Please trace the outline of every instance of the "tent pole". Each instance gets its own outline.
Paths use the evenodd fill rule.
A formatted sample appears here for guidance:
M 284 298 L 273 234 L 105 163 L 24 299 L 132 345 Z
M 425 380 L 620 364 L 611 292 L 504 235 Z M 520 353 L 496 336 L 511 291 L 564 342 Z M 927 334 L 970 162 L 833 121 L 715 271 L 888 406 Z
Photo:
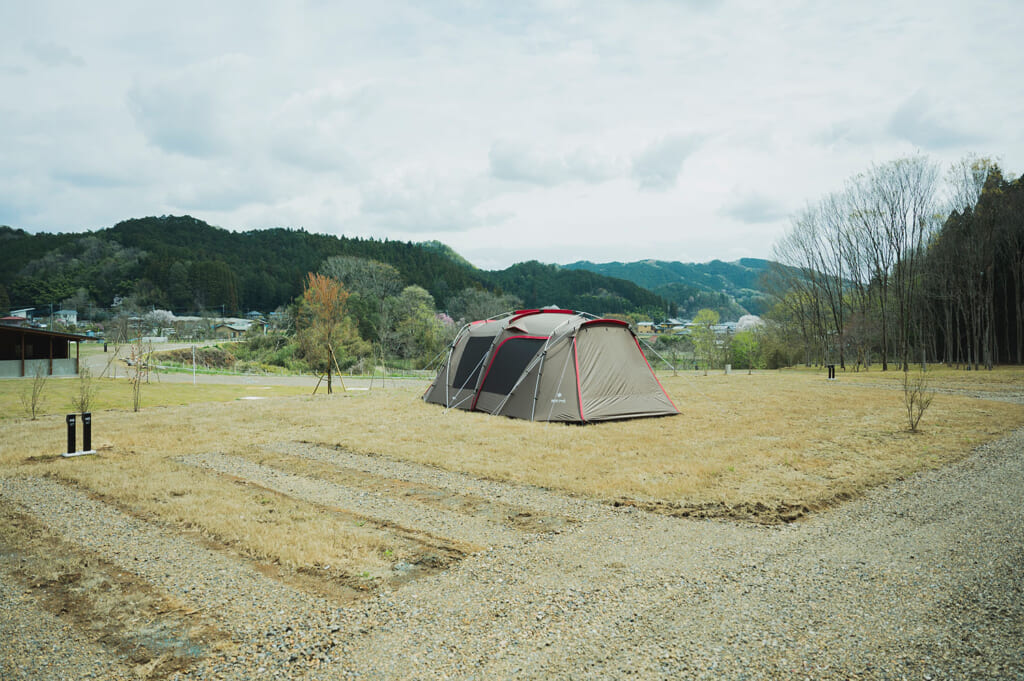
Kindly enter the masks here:
M 535 420 L 535 412 L 539 391 L 539 384 L 543 370 L 546 353 L 546 349 L 542 354 L 538 368 L 538 372 L 531 408 L 531 416 L 530 418 L 531 422 Z
M 646 346 L 648 350 L 653 353 L 665 364 L 674 371 L 676 371 L 676 367 L 671 363 L 669 362 L 661 355 L 644 339 L 637 336 L 638 339 Z
M 567 368 L 569 364 L 569 356 L 563 364 L 562 372 L 559 377 L 558 384 L 556 385 L 555 392 L 557 393 L 561 391 L 561 386 L 564 380 L 565 373 Z M 554 403 L 552 403 L 549 409 L 549 412 L 547 420 L 550 421 L 552 416 L 554 407 Z
M 455 346 L 454 341 L 449 350 L 445 366 L 445 407 L 450 409 L 450 371 L 451 361 Z
M 518 379 L 492 413 L 494 415 L 499 415 L 507 402 L 515 391 L 516 391 L 530 371 L 540 362 L 543 362 L 543 355 L 538 359 L 536 355 L 535 355 L 521 373 Z

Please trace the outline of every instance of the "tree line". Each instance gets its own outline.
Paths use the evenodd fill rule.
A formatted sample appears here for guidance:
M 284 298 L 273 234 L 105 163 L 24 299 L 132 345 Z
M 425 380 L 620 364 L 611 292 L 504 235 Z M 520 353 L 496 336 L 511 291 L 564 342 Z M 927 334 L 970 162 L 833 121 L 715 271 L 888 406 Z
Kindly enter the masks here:
M 440 310 L 447 310 L 467 288 L 516 297 L 526 306 L 539 307 L 553 304 L 599 314 L 665 311 L 666 300 L 630 282 L 589 272 L 577 272 L 535 262 L 525 263 L 496 272 L 477 269 L 442 244 L 340 237 L 284 228 L 234 232 L 215 227 L 190 216 L 165 216 L 126 220 L 108 229 L 82 234 L 31 234 L 0 225 L 0 302 L 7 300 L 6 306 L 58 306 L 66 301 L 80 311 L 109 307 L 116 297 L 139 309 L 161 308 L 192 315 L 210 311 L 233 315 L 251 310 L 270 311 L 292 302 L 303 293 L 307 273 L 316 272 L 323 261 L 332 257 L 353 257 L 389 264 L 398 272 L 404 285 L 417 285 L 429 293 Z
M 906 370 L 913 363 L 944 362 L 952 366 L 977 368 L 1024 361 L 1024 179 L 1006 179 L 997 163 L 987 158 L 965 157 L 944 172 L 926 155 L 914 155 L 879 164 L 849 179 L 841 190 L 828 194 L 796 214 L 786 235 L 776 244 L 774 255 L 781 266 L 772 271 L 770 286 L 778 300 L 770 314 L 777 335 L 784 336 L 794 352 L 791 363 L 832 363 L 859 368 L 878 361 L 885 371 L 891 364 Z

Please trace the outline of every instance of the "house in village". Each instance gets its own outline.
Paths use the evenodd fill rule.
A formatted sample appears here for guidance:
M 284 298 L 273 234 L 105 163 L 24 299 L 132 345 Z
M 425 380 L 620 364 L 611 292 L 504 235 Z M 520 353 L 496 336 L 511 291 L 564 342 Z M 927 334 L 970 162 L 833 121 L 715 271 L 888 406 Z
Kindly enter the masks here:
M 231 339 L 235 339 L 242 338 L 250 329 L 254 327 L 266 334 L 267 324 L 263 319 L 250 319 L 228 318 L 219 321 L 213 325 L 213 334 L 216 338 Z
M 75 326 L 78 322 L 78 315 L 77 310 L 60 309 L 54 312 L 53 315 L 54 320 L 62 323 L 67 326 Z

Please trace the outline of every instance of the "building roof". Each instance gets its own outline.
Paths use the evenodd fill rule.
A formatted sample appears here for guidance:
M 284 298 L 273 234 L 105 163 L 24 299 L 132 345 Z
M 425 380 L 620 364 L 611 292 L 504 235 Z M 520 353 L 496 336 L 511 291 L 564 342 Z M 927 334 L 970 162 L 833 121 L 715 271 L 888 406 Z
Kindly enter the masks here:
M 58 338 L 73 341 L 83 341 L 96 340 L 96 338 L 84 335 L 40 329 L 4 323 L 0 322 L 0 331 L 5 331 L 16 332 L 20 334 L 31 334 L 45 337 Z

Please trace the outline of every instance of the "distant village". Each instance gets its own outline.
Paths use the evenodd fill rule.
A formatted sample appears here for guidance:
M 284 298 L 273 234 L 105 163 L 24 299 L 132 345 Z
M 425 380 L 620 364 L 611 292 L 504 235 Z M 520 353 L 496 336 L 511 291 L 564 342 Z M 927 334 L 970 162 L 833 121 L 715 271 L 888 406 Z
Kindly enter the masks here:
M 636 323 L 636 332 L 641 335 L 659 335 L 666 334 L 689 335 L 697 325 L 692 319 L 670 319 L 663 323 L 657 323 L 650 321 L 640 321 Z M 762 324 L 762 319 L 755 315 L 744 315 L 736 321 L 723 322 L 712 326 L 711 330 L 717 334 L 724 335 L 750 330 Z
M 177 315 L 165 310 L 152 310 L 148 313 L 112 316 L 105 314 L 105 321 L 96 321 L 79 317 L 78 311 L 73 309 L 40 309 L 28 307 L 10 310 L 8 315 L 0 318 L 1 325 L 69 332 L 114 342 L 143 337 L 157 342 L 174 340 L 187 341 L 218 339 L 230 340 L 240 338 L 248 333 L 266 333 L 268 329 L 280 326 L 284 315 L 279 311 L 267 313 L 252 310 L 243 317 L 208 315 Z M 641 336 L 667 335 L 689 335 L 696 324 L 692 319 L 672 318 L 662 322 L 643 320 L 635 322 L 635 331 Z M 763 323 L 758 315 L 744 315 L 737 320 L 722 322 L 711 327 L 716 334 L 727 335 L 752 329 Z
M 264 333 L 283 317 L 279 312 L 266 313 L 251 311 L 242 317 L 206 315 L 202 316 L 179 316 L 165 310 L 152 310 L 147 313 L 109 317 L 103 321 L 96 321 L 79 317 L 78 311 L 72 309 L 42 310 L 35 308 L 11 309 L 8 315 L 0 318 L 0 324 L 14 327 L 72 333 L 91 338 L 113 342 L 123 342 L 140 337 L 154 342 L 207 340 L 214 339 L 237 339 L 250 332 Z

